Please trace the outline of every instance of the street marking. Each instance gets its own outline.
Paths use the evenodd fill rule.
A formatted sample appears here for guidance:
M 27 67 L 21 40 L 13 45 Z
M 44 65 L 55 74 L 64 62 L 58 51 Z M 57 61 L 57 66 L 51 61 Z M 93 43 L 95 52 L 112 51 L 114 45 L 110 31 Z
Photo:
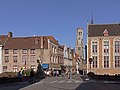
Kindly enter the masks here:
M 73 81 L 68 81 L 65 83 L 71 83 Z
M 51 81 L 53 82 L 49 82 L 52 83 L 56 83 L 58 81 Z
M 77 81 L 79 80 L 75 81 L 75 83 L 82 83 L 84 81 Z
M 55 80 L 56 81 L 52 81 L 48 83 L 60 83 L 58 84 L 63 83 L 65 82 L 66 83 L 77 83 L 75 84 L 79 83 L 83 83 L 83 81 L 77 80 L 67 80 L 69 81 L 63 80 L 59 81 Z
M 114 81 L 104 81 L 104 83 L 117 83 Z
M 62 83 L 66 81 L 64 80 L 60 81 L 57 83 Z
M 88 78 L 85 79 L 86 81 L 90 79 Z

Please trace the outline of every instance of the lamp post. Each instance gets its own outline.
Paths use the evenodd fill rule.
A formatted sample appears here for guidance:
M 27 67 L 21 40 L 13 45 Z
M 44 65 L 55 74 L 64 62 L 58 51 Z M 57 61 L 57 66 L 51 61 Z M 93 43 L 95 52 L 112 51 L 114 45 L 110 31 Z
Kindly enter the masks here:
M 92 58 L 89 58 L 90 70 L 91 73 L 91 64 L 93 60 Z

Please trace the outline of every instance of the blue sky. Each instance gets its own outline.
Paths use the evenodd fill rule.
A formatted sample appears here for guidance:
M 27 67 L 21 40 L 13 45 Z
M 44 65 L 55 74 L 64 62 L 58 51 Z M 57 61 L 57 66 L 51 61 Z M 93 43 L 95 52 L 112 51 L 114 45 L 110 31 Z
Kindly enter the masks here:
M 114 23 L 120 23 L 120 0 L 0 0 L 0 34 L 7 34 L 9 30 L 10 31 L 14 33 L 12 34 L 16 37 L 26 36 L 30 36 L 37 35 L 35 36 L 51 35 L 55 37 L 59 42 L 61 44 L 65 44 L 74 48 L 75 46 L 76 34 L 76 30 L 78 27 L 82 27 L 84 31 L 84 41 L 86 45 L 86 35 L 87 23 L 87 19 L 90 23 L 91 16 L 91 12 L 93 12 L 94 24 Z

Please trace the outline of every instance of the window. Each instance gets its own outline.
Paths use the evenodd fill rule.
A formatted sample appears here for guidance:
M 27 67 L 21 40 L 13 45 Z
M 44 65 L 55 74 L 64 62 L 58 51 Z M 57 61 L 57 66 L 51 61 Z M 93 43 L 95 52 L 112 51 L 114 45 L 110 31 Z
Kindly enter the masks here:
M 22 58 L 22 62 L 26 62 L 27 60 L 27 55 L 23 55 Z
M 45 49 L 45 41 L 43 41 L 43 46 Z
M 7 72 L 7 66 L 3 66 L 3 72 Z
M 56 63 L 56 59 L 54 55 L 53 59 L 53 63 Z
M 9 49 L 5 49 L 5 54 L 9 54 Z
M 9 56 L 5 56 L 5 63 L 8 63 L 9 61 Z
M 27 54 L 28 52 L 28 50 L 27 49 L 23 49 L 22 52 L 23 54 Z
M 31 54 L 35 54 L 35 49 L 31 49 L 30 52 Z
M 78 47 L 78 50 L 80 50 L 80 47 Z
M 82 35 L 82 32 L 79 32 L 79 35 Z
M 13 56 L 13 62 L 16 63 L 17 63 L 17 56 Z
M 107 54 L 109 53 L 109 41 L 104 41 L 104 47 L 103 47 L 104 49 L 104 53 Z
M 115 67 L 120 67 L 120 56 L 115 56 Z
M 109 56 L 104 56 L 104 68 L 109 68 Z
M 55 55 L 57 53 L 57 49 L 55 47 Z
M 18 72 L 18 69 L 17 65 L 14 65 L 13 68 L 13 72 Z
M 31 55 L 30 57 L 30 61 L 33 62 L 35 62 L 35 55 Z
M 52 53 L 54 53 L 54 47 L 52 45 Z
M 17 54 L 17 49 L 13 49 L 13 54 Z
M 93 68 L 97 68 L 97 56 L 93 56 Z
M 56 47 L 54 48 L 54 52 L 55 54 Z
M 115 41 L 115 53 L 119 53 L 120 51 L 120 41 Z
M 51 54 L 51 63 L 53 63 L 53 56 Z
M 97 51 L 97 42 L 92 42 L 92 53 L 95 53 L 96 55 Z

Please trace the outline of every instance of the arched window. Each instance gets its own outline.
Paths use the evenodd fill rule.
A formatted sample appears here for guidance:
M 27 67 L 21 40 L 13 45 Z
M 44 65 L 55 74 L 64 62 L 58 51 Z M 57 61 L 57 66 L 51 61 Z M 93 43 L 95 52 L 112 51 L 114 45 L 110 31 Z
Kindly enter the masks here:
M 119 53 L 120 51 L 120 40 L 118 39 L 116 39 L 115 42 L 115 53 Z
M 109 39 L 104 39 L 103 42 L 103 62 L 104 68 L 109 68 L 110 61 L 109 56 Z
M 93 40 L 92 43 L 92 52 L 93 54 L 97 54 L 98 50 L 97 51 L 98 45 L 97 44 L 97 40 Z
M 116 38 L 114 42 L 114 54 L 115 58 L 114 56 L 115 62 L 114 60 L 115 66 L 116 68 L 120 67 L 120 39 L 118 38 Z
M 92 43 L 92 48 L 91 46 L 92 50 L 92 56 L 93 60 L 92 65 L 93 68 L 97 68 L 98 66 L 98 54 L 97 56 L 98 52 L 98 40 L 97 39 L 93 39 L 91 45 Z

